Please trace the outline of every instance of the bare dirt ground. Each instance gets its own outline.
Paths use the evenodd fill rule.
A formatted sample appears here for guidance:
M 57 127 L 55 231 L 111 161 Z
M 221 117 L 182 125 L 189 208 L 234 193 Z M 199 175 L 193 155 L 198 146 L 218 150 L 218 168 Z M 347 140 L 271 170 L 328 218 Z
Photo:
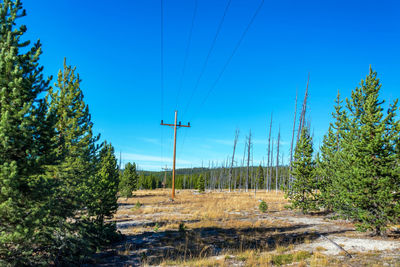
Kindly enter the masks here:
M 208 192 L 200 194 L 196 191 L 188 190 L 179 190 L 174 201 L 169 200 L 170 190 L 136 191 L 133 198 L 119 200 L 120 207 L 113 220 L 117 222 L 117 227 L 126 237 L 123 241 L 98 254 L 93 265 L 102 266 L 283 266 L 400 266 L 400 234 L 397 228 L 393 227 L 385 238 L 373 237 L 368 233 L 359 233 L 354 230 L 354 225 L 347 221 L 329 219 L 330 214 L 306 215 L 284 208 L 288 204 L 280 192 L 257 192 L 256 197 L 253 192 Z M 268 211 L 263 214 L 257 207 L 262 199 L 268 204 Z

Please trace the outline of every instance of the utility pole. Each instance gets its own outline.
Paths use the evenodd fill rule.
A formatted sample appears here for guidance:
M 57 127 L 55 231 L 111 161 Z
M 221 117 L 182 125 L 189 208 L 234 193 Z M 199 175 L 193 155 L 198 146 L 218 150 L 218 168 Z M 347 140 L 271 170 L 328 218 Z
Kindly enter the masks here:
M 189 121 L 187 125 L 182 125 L 180 121 L 178 125 L 177 122 L 177 111 L 175 111 L 175 117 L 174 124 L 165 124 L 162 119 L 161 121 L 161 125 L 165 126 L 169 126 L 174 127 L 174 142 L 173 159 L 173 163 L 172 182 L 172 192 L 171 199 L 174 200 L 175 194 L 175 174 L 176 156 L 176 145 L 177 129 L 180 127 L 190 127 L 190 123 Z

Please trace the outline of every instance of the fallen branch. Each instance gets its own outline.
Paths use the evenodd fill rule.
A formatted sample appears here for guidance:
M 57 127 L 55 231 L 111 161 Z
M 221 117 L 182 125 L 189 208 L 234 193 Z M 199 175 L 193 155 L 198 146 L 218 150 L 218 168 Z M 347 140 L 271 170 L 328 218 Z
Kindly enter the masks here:
M 347 257 L 352 258 L 351 254 L 348 252 L 342 247 L 335 242 L 323 235 L 319 233 L 318 234 L 318 235 L 327 240 L 333 244 L 338 248 L 344 252 L 345 253 Z

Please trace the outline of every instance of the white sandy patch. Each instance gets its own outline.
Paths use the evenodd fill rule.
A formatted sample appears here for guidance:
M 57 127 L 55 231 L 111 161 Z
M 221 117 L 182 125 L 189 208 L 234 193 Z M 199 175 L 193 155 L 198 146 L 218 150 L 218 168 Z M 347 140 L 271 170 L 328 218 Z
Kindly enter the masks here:
M 329 236 L 328 238 L 335 242 L 351 254 L 351 252 L 360 252 L 377 251 L 396 250 L 400 250 L 400 241 L 379 240 L 369 239 L 353 238 L 345 237 Z M 317 247 L 322 247 L 327 250 L 322 250 L 321 252 L 328 255 L 337 255 L 342 251 L 333 244 L 324 238 L 320 237 L 313 242 L 308 244 L 303 244 L 296 246 L 296 250 L 306 250 L 311 252 L 316 250 Z

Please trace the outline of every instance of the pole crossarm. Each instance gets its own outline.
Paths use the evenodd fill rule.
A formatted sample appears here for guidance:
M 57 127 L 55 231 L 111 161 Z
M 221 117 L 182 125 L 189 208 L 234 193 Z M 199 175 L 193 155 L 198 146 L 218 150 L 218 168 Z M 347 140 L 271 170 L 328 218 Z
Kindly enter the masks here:
M 191 126 L 190 127 L 190 122 L 186 125 L 182 125 L 180 121 L 177 125 L 173 124 L 169 124 L 163 123 L 163 120 L 162 120 L 160 125 L 165 126 L 169 126 L 174 127 L 176 126 L 177 128 L 182 127 L 186 127 L 190 128 Z
M 180 127 L 187 127 L 187 128 L 191 127 L 189 121 L 187 125 L 182 125 L 181 122 L 177 123 L 177 111 L 175 111 L 175 117 L 174 124 L 165 124 L 162 119 L 160 125 L 165 126 L 169 126 L 174 127 L 174 141 L 173 160 L 172 179 L 172 190 L 171 199 L 174 200 L 175 194 L 175 174 L 176 156 L 176 145 L 177 133 L 177 129 Z

